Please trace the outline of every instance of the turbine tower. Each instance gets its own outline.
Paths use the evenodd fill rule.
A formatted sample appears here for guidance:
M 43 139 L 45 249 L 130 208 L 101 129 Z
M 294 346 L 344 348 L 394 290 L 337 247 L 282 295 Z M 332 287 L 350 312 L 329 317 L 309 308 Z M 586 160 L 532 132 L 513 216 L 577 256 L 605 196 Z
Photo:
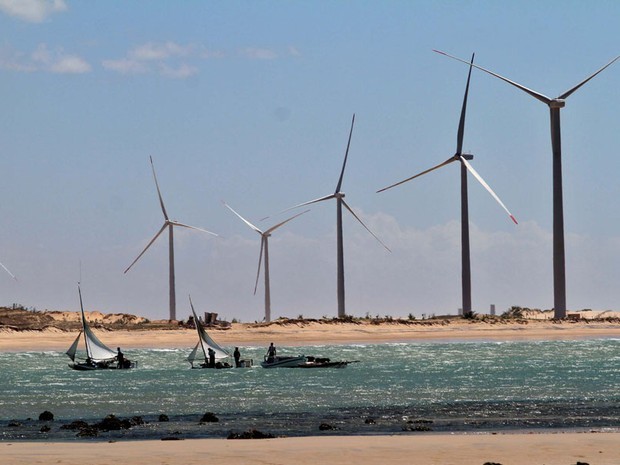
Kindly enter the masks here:
M 170 220 L 166 210 L 158 183 L 153 162 L 152 157 L 149 157 L 160 204 L 163 213 L 164 219 L 163 225 L 134 261 L 127 268 L 123 273 L 127 273 L 132 267 L 144 254 L 148 249 L 167 228 L 169 235 L 169 314 L 170 320 L 176 320 L 176 304 L 175 281 L 174 254 L 173 228 L 177 226 L 199 231 L 215 236 L 218 236 L 215 233 L 199 228 L 178 222 L 174 220 Z
M 556 319 L 566 318 L 566 290 L 565 267 L 564 227 L 563 212 L 562 174 L 561 155 L 561 138 L 560 111 L 565 105 L 565 100 L 582 86 L 616 61 L 620 56 L 617 56 L 607 64 L 572 88 L 561 94 L 556 98 L 550 98 L 502 76 L 479 66 L 470 63 L 470 65 L 504 81 L 525 92 L 548 106 L 550 110 L 550 125 L 553 161 L 553 258 L 554 280 L 554 315 Z M 438 53 L 459 61 L 469 64 L 465 61 L 441 51 L 433 50 Z
M 470 65 L 457 134 L 457 144 L 456 153 L 450 158 L 440 164 L 397 183 L 381 189 L 377 193 L 382 192 L 409 181 L 456 161 L 460 161 L 461 191 L 461 233 L 462 255 L 462 303 L 463 315 L 471 315 L 472 311 L 471 304 L 471 278 L 470 255 L 468 202 L 467 173 L 469 171 L 474 176 L 508 214 L 512 221 L 517 224 L 515 217 L 514 217 L 495 193 L 471 165 L 468 161 L 473 159 L 473 155 L 462 153 L 466 110 L 472 66 L 474 58 L 472 53 Z
M 342 207 L 344 206 L 363 227 L 380 243 L 389 251 L 391 252 L 389 248 L 369 229 L 347 203 L 344 199 L 345 195 L 341 190 L 344 175 L 349 151 L 352 133 L 355 120 L 355 114 L 353 114 L 350 131 L 343 164 L 338 182 L 334 193 L 292 207 L 285 210 L 286 211 L 301 207 L 307 205 L 333 199 L 336 199 L 337 207 L 337 283 L 338 315 L 339 318 L 346 316 L 345 303 L 344 254 L 342 216 Z
M 270 285 L 269 258 L 268 239 L 275 230 L 292 220 L 303 214 L 308 212 L 309 210 L 302 212 L 287 219 L 264 231 L 261 230 L 243 217 L 231 207 L 223 201 L 223 204 L 247 225 L 256 232 L 261 235 L 261 246 L 259 256 L 258 267 L 254 291 L 254 294 L 256 294 L 261 268 L 261 264 L 264 257 L 264 275 L 265 321 L 270 323 L 271 319 L 271 308 Z

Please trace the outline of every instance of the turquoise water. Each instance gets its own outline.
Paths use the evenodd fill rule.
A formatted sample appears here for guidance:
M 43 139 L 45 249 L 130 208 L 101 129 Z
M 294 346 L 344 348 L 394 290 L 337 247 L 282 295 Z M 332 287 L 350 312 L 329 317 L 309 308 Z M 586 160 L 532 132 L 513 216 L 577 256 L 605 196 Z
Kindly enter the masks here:
M 221 437 L 232 431 L 242 431 L 252 428 L 285 435 L 318 434 L 318 425 L 325 422 L 335 427 L 329 434 L 392 433 L 407 431 L 422 423 L 434 431 L 462 431 L 534 428 L 620 428 L 620 339 L 600 339 L 576 341 L 531 342 L 403 343 L 292 347 L 279 347 L 280 354 L 327 356 L 334 360 L 356 360 L 345 369 L 263 369 L 258 364 L 266 349 L 262 347 L 242 347 L 242 358 L 254 358 L 256 366 L 250 369 L 211 370 L 191 370 L 186 360 L 188 349 L 152 350 L 125 350 L 126 356 L 139 362 L 138 369 L 83 372 L 68 369 L 68 357 L 60 352 L 1 353 L 0 439 L 41 438 L 39 412 L 52 411 L 56 419 L 46 437 L 72 438 L 76 432 L 59 431 L 58 426 L 76 419 L 95 422 L 110 414 L 122 417 L 142 416 L 149 424 L 115 434 L 130 438 L 175 434 L 185 437 Z M 221 419 L 218 424 L 198 425 L 201 415 L 207 411 L 213 412 Z M 156 418 L 163 413 L 170 417 L 171 422 L 159 423 Z

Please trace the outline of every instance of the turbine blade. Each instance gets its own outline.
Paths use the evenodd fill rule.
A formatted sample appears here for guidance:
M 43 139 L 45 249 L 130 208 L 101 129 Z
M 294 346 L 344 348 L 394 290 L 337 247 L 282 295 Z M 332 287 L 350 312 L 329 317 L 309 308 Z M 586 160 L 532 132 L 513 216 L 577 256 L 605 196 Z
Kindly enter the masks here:
M 195 230 L 209 234 L 217 237 L 219 235 L 217 234 L 212 232 L 204 229 L 192 226 L 172 220 L 167 222 L 172 225 L 177 226 L 184 227 L 190 229 Z
M 497 195 L 484 180 L 471 165 L 468 161 L 461 157 L 462 164 L 463 162 L 467 169 L 482 185 L 491 195 L 507 213 L 512 221 L 516 224 L 518 224 L 516 219 L 507 208 Z
M 166 228 L 169 224 L 165 223 L 164 224 L 154 237 L 151 240 L 143 250 L 124 272 L 125 273 L 127 273 L 132 266 L 138 261 L 147 250 L 155 241 L 161 234 Z
M 266 240 L 265 236 L 261 236 L 261 246 L 260 250 L 259 257 L 257 272 L 254 291 L 254 295 L 256 295 L 258 283 L 260 275 L 261 266 L 263 254 L 265 240 Z
M 308 209 L 287 219 L 276 225 L 266 230 L 264 234 L 269 234 L 285 224 L 302 215 L 310 211 L 310 209 Z
M 284 213 L 291 210 L 304 206 L 316 203 L 334 198 L 335 198 L 335 194 L 331 194 L 326 196 L 325 196 L 306 202 L 288 208 L 280 212 L 280 213 Z
M 342 198 L 342 203 L 346 208 L 358 221 L 382 246 L 387 250 L 391 252 L 390 248 L 381 241 L 366 225 Z
M 451 157 L 451 158 L 429 169 L 415 175 L 406 179 L 391 185 L 383 188 L 376 192 L 379 193 L 392 188 L 421 176 L 435 170 L 440 168 L 457 160 L 455 157 Z
M 165 208 L 163 200 L 156 175 L 156 174 L 153 161 L 152 156 L 150 156 L 150 161 L 155 182 L 161 207 L 164 217 L 167 221 L 169 218 Z
M 13 279 L 17 281 L 17 279 L 15 275 L 5 266 L 1 263 L 0 264 L 0 265 Z
M 474 67 L 489 74 L 498 78 L 520 89 L 535 98 L 548 105 L 552 102 L 552 99 L 544 95 L 511 80 L 491 71 L 469 62 L 441 51 L 437 50 L 432 50 L 435 52 L 464 63 Z
M 263 231 L 262 231 L 243 217 L 225 202 L 223 201 L 222 200 L 223 205 L 229 209 L 231 211 L 247 225 L 252 229 L 260 234 L 263 234 Z
M 467 81 L 460 118 L 457 136 L 457 149 L 456 153 L 460 155 L 462 152 L 463 141 L 464 133 L 465 119 L 467 103 L 471 74 L 473 61 L 474 61 L 474 53 L 472 55 Z
M 342 183 L 348 156 L 350 145 L 355 118 L 355 114 L 353 114 L 351 125 L 350 132 L 347 145 L 343 164 L 341 172 L 335 193 L 339 193 L 341 188 Z
M 600 69 L 578 84 L 572 88 L 560 95 L 557 99 L 565 99 L 568 97 L 586 83 L 612 64 L 620 58 L 620 56 L 619 55 Z

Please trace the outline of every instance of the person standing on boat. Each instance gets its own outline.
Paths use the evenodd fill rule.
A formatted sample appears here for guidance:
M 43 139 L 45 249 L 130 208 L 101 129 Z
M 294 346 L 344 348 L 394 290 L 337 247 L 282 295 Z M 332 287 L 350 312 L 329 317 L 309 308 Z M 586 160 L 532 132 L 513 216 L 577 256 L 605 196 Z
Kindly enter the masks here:
M 238 368 L 241 366 L 240 359 L 240 352 L 238 347 L 235 347 L 235 349 L 233 355 L 235 363 L 235 367 Z
M 124 355 L 121 351 L 120 347 L 117 347 L 117 368 L 121 368 L 120 369 L 124 368 L 124 364 L 125 360 L 124 359 Z
M 276 346 L 275 348 L 273 341 L 269 346 L 266 357 L 268 362 L 270 362 L 274 360 L 276 356 Z
M 209 363 L 209 367 L 211 368 L 215 368 L 215 351 L 211 348 L 208 349 Z

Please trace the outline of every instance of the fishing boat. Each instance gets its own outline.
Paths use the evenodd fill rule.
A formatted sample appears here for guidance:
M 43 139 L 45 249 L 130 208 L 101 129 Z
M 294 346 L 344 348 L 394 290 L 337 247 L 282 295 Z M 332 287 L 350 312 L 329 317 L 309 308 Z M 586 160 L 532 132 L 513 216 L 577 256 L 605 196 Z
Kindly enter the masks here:
M 318 357 L 308 356 L 306 361 L 296 366 L 296 368 L 345 368 L 348 364 L 353 363 L 358 363 L 358 361 L 332 361 L 328 358 L 322 358 Z
M 66 353 L 72 361 L 68 366 L 75 370 L 125 369 L 135 368 L 136 363 L 124 358 L 119 362 L 118 357 L 118 353 L 106 346 L 93 332 L 86 321 L 84 311 L 80 286 L 78 284 L 78 289 L 80 301 L 82 329 Z M 82 361 L 76 361 L 77 350 L 82 336 L 84 336 L 86 358 Z
M 190 296 L 190 304 L 194 319 L 195 325 L 198 335 L 198 342 L 187 359 L 193 369 L 204 368 L 212 368 L 219 369 L 232 368 L 231 364 L 223 360 L 230 357 L 229 353 L 212 339 L 206 331 L 203 325 L 195 312 L 192 301 Z M 238 367 L 252 367 L 252 361 L 250 360 L 240 360 Z M 198 361 L 198 366 L 193 364 Z M 212 358 L 208 355 L 212 353 Z
M 307 362 L 307 358 L 303 355 L 293 356 L 276 356 L 270 357 L 266 355 L 263 362 L 260 363 L 263 368 L 294 368 L 299 366 L 302 364 Z

